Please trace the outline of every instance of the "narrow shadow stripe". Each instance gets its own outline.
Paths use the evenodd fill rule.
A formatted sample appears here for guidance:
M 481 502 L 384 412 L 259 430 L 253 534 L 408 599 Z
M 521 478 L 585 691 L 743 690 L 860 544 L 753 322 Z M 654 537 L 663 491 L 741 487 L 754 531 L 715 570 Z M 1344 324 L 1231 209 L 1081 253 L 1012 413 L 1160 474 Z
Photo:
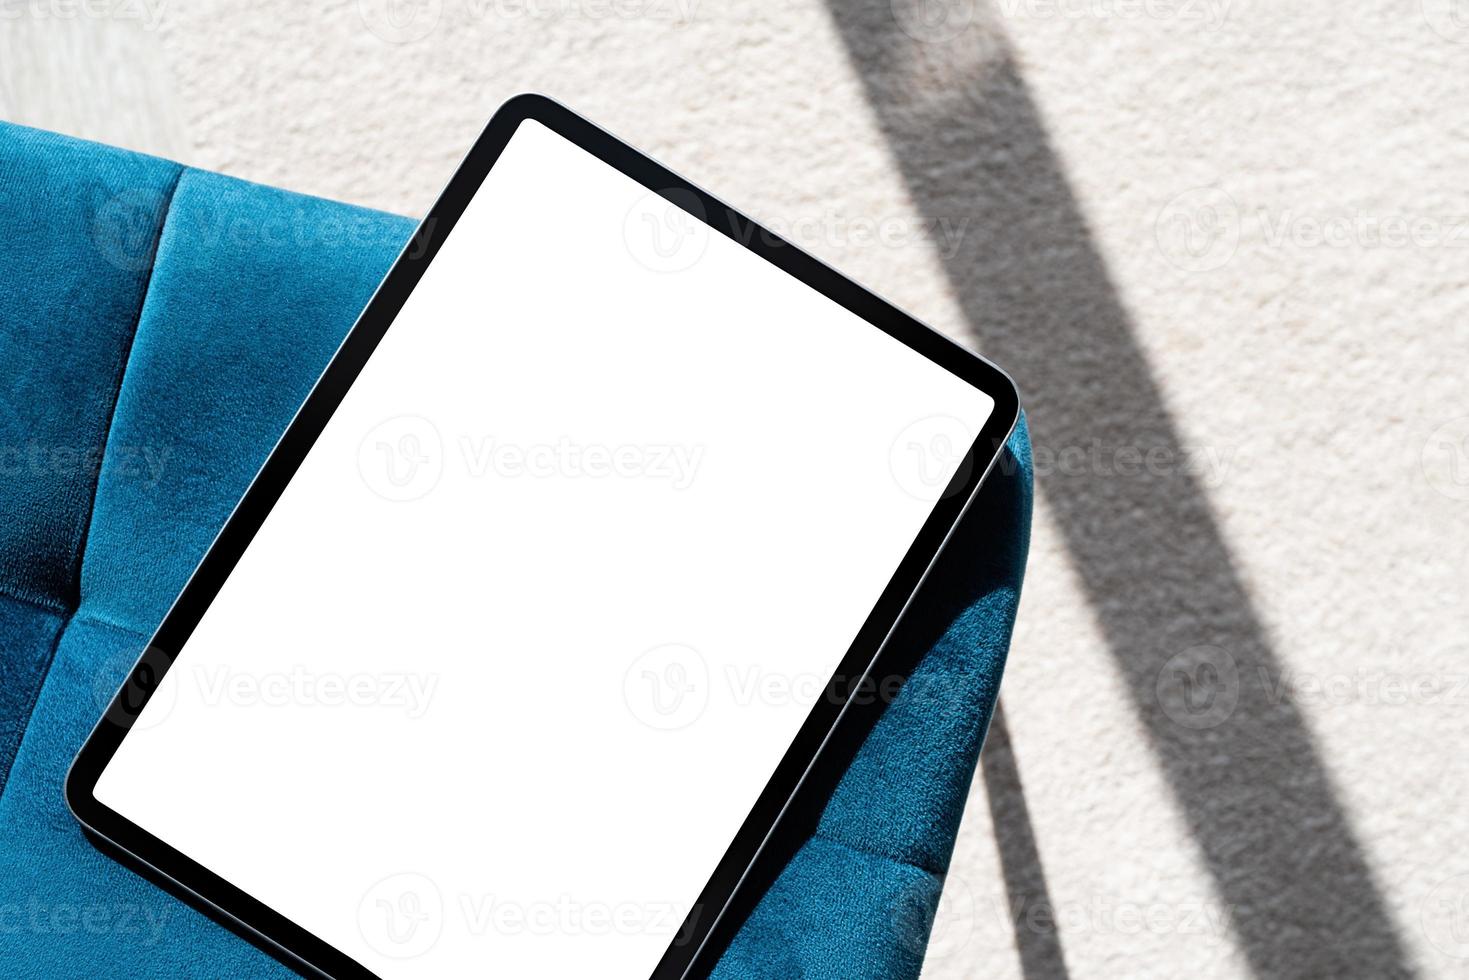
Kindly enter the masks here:
M 1003 702 L 997 704 L 981 757 L 981 766 L 1014 928 L 1023 976 L 1028 980 L 1068 980 L 1057 919 L 1048 888 L 1003 710 Z

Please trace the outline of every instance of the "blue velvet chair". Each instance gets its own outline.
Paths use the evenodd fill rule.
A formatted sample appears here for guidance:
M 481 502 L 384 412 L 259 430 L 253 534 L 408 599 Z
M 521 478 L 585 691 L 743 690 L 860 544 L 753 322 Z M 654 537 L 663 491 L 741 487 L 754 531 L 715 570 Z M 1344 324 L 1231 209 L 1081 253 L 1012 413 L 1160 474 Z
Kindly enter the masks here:
M 62 779 L 81 742 L 269 449 L 414 227 L 412 220 L 295 194 L 57 135 L 0 124 L 0 514 L 0 974 L 37 978 L 291 976 L 289 970 L 90 847 L 64 805 Z M 1028 446 L 1023 425 L 928 585 L 902 638 L 917 665 L 912 680 L 879 720 L 827 805 L 817 831 L 766 893 L 717 967 L 718 977 L 915 978 L 1005 659 L 1027 548 L 1031 493 Z

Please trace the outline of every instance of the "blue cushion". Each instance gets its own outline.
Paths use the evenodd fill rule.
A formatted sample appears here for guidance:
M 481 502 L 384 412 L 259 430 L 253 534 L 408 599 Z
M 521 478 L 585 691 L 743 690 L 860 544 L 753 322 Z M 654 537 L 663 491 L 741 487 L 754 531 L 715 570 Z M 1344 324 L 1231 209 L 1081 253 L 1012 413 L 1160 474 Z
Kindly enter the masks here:
M 96 147 L 28 130 L 6 129 L 0 143 L 0 365 L 5 374 L 0 415 L 0 620 L 0 720 L 0 784 L 11 766 L 23 727 L 68 611 L 77 605 L 82 548 L 92 507 L 98 457 L 102 452 L 167 199 L 180 172 L 179 165 L 132 154 L 96 151 Z
M 0 366 L 7 374 L 0 428 L 0 697 L 0 959 L 9 974 L 54 978 L 292 976 L 289 970 L 91 848 L 65 808 L 60 787 L 67 767 L 99 713 L 412 229 L 410 220 L 258 186 L 126 152 L 0 123 Z M 814 834 L 764 896 L 716 969 L 719 977 L 915 977 L 1009 643 L 1026 549 L 1031 493 L 1028 446 L 1021 426 L 1000 469 L 958 532 L 902 634 L 919 666 L 844 775 Z

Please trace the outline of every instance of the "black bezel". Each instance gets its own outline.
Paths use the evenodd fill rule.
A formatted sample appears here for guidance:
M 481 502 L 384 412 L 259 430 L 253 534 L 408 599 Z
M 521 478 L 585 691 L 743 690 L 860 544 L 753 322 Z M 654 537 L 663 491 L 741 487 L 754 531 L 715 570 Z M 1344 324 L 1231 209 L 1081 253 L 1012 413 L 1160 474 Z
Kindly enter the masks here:
M 217 537 L 79 753 L 66 778 L 66 801 L 92 841 L 111 855 L 298 970 L 340 980 L 376 977 L 360 964 L 94 799 L 95 784 L 140 711 L 198 622 L 522 120 L 535 120 L 677 205 L 697 213 L 708 225 L 993 397 L 996 407 L 848 650 L 824 695 L 815 705 L 653 974 L 653 980 L 706 975 L 758 896 L 808 835 L 826 797 L 892 692 L 888 684 L 879 685 L 887 639 L 1001 450 L 1019 415 L 1014 385 L 999 369 L 944 337 L 561 105 L 536 94 L 512 98 L 496 112 L 375 293 Z

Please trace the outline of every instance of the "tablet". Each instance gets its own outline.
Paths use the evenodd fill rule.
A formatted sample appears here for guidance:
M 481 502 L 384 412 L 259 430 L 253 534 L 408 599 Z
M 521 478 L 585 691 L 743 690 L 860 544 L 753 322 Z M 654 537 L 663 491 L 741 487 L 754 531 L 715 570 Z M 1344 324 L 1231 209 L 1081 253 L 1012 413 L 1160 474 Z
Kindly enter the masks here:
M 499 109 L 342 344 L 79 754 L 66 783 L 69 804 L 95 843 L 302 971 L 329 977 L 682 977 L 705 975 L 842 770 L 848 720 L 882 709 L 884 643 L 995 459 L 1018 416 L 1016 391 L 999 371 L 558 104 L 522 95 Z

